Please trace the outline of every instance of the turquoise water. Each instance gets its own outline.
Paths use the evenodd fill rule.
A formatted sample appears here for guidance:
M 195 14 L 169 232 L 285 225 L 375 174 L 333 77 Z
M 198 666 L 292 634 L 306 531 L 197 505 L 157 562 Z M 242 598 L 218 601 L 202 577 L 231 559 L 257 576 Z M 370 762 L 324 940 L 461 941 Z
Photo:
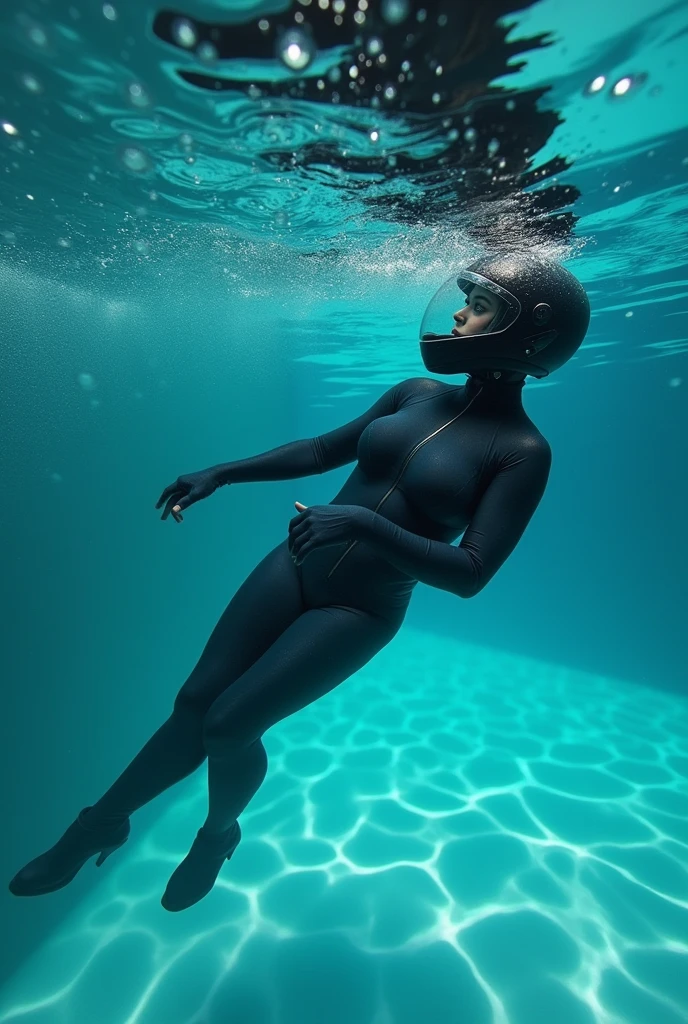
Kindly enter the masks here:
M 267 737 L 271 774 L 242 820 L 245 837 L 210 897 L 183 914 L 169 915 L 159 906 L 160 884 L 184 855 L 206 806 L 200 779 L 186 784 L 168 811 L 131 846 L 8 985 L 2 1021 L 96 1021 L 106 1024 L 226 1020 L 320 1022 L 443 1020 L 521 1024 L 606 1021 L 683 1021 L 688 1011 L 684 954 L 688 855 L 688 715 L 673 696 L 567 668 L 459 643 L 409 629 L 347 684 L 277 727 Z
M 361 84 L 344 92 L 351 52 L 324 48 L 302 79 L 272 59 L 207 57 L 164 40 L 148 4 L 7 3 L 0 14 L 0 295 L 4 316 L 2 430 L 2 765 L 4 878 L 56 840 L 81 807 L 96 799 L 161 722 L 222 609 L 253 566 L 283 537 L 295 502 L 328 502 L 348 473 L 231 488 L 190 510 L 182 527 L 160 523 L 152 506 L 163 486 L 182 472 L 256 453 L 350 420 L 395 381 L 423 373 L 416 337 L 424 304 L 453 269 L 498 236 L 562 257 L 587 287 L 594 310 L 590 332 L 577 357 L 550 380 L 527 383 L 523 404 L 555 451 L 548 492 L 516 551 L 484 592 L 468 603 L 419 585 L 403 629 L 389 646 L 337 690 L 267 733 L 270 774 L 242 819 L 244 839 L 209 896 L 182 915 L 166 914 L 159 898 L 206 812 L 203 770 L 134 816 L 129 843 L 96 872 L 89 862 L 67 889 L 33 901 L 2 894 L 0 1024 L 427 1024 L 677 1024 L 688 1019 L 688 712 L 685 687 L 686 303 L 688 176 L 686 4 L 541 2 L 522 10 L 504 0 L 501 36 L 467 4 L 459 31 L 479 52 L 465 81 L 443 53 L 443 76 L 430 63 L 453 36 L 427 21 L 452 5 L 426 4 L 425 64 L 376 107 Z M 276 17 L 278 5 L 229 0 L 186 10 L 207 22 Z M 380 32 L 393 60 L 395 39 L 390 21 Z M 232 80 L 219 89 L 192 75 Z

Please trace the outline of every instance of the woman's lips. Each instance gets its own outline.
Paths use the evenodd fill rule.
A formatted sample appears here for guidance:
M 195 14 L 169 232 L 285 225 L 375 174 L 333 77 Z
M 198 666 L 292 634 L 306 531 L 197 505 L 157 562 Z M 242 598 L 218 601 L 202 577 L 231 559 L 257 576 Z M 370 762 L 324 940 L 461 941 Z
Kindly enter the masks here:
M 462 336 L 460 331 L 458 327 L 455 326 L 450 333 L 456 336 Z

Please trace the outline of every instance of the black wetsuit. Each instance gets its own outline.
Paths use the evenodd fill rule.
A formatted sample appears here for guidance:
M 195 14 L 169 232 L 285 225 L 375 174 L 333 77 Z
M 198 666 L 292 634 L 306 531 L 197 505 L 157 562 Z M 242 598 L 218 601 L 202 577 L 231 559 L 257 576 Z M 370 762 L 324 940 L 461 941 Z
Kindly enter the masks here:
M 261 737 L 269 727 L 320 697 L 364 665 L 393 638 L 401 624 L 417 580 L 468 598 L 483 588 L 517 544 L 545 489 L 551 462 L 550 446 L 522 409 L 522 383 L 473 377 L 461 387 L 426 378 L 412 378 L 389 389 L 362 417 L 318 437 L 292 442 L 265 454 L 226 465 L 231 482 L 291 479 L 321 473 L 357 460 L 357 465 L 331 504 L 358 505 L 377 511 L 374 539 L 313 550 L 298 568 L 291 559 L 286 538 L 259 563 L 234 595 L 213 632 L 196 667 L 178 693 L 172 714 L 90 812 L 96 822 L 121 819 L 209 759 L 210 829 L 224 829 L 241 813 L 263 780 L 267 764 Z M 450 543 L 465 530 L 460 546 Z

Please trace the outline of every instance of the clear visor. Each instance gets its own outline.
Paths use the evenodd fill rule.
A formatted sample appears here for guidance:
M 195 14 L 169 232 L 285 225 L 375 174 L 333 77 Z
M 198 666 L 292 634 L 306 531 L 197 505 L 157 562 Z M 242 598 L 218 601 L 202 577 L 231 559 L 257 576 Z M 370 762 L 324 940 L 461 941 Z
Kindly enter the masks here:
M 515 322 L 521 310 L 520 302 L 511 293 L 479 274 L 469 271 L 465 271 L 457 275 L 453 275 L 440 287 L 431 300 L 426 310 L 421 324 L 420 340 L 430 340 L 434 337 L 445 337 L 451 335 L 453 328 L 457 326 L 453 316 L 467 306 L 467 299 L 474 287 L 478 286 L 489 294 L 499 299 L 499 304 L 493 319 L 481 333 L 493 335 L 503 332 Z

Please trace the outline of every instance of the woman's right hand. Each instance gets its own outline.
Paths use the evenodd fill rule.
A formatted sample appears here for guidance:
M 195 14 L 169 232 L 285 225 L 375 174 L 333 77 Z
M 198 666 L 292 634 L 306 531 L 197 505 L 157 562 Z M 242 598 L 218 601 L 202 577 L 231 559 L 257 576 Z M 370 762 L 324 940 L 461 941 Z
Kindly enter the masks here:
M 171 514 L 176 522 L 183 522 L 182 512 L 194 503 L 213 494 L 216 489 L 223 485 L 216 467 L 198 472 L 179 476 L 176 481 L 165 488 L 155 506 L 157 510 L 166 502 L 161 518 L 163 521 Z

